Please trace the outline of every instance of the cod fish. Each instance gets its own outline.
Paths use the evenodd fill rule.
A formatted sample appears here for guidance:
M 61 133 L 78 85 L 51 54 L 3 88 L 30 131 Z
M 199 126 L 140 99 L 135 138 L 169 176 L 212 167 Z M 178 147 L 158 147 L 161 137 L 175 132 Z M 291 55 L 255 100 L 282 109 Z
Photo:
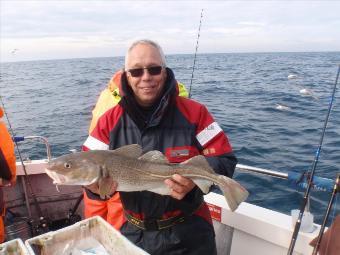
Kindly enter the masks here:
M 54 184 L 61 185 L 89 185 L 97 182 L 101 199 L 110 195 L 111 186 L 116 182 L 118 183 L 117 191 L 131 192 L 132 191 L 149 191 L 164 195 L 169 195 L 170 191 L 169 187 L 163 183 L 165 179 L 170 179 L 175 173 L 192 179 L 195 184 L 201 189 L 204 194 L 208 193 L 211 185 L 214 184 L 218 185 L 222 191 L 229 206 L 232 211 L 236 210 L 239 204 L 247 198 L 248 194 L 247 190 L 237 182 L 225 176 L 216 174 L 210 166 L 205 157 L 201 155 L 195 156 L 179 164 L 173 164 L 169 163 L 166 157 L 159 151 L 150 151 L 142 155 L 142 149 L 140 145 L 134 144 L 121 147 L 115 150 L 95 150 L 83 152 L 79 152 L 61 156 L 51 161 L 46 170 L 47 175 L 54 180 Z

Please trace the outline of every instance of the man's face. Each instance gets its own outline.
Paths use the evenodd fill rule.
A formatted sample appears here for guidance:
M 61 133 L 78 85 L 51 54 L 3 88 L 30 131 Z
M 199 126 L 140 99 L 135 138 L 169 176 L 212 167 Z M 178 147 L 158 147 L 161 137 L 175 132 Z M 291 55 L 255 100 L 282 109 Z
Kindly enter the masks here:
M 164 67 L 159 74 L 155 75 L 151 75 L 148 70 L 144 69 L 142 75 L 138 77 L 133 77 L 130 72 L 127 72 L 127 76 L 129 84 L 133 91 L 136 99 L 138 103 L 142 106 L 151 106 L 159 97 L 161 93 L 165 83 L 166 77 L 166 71 Z M 151 45 L 145 44 L 138 44 L 131 50 L 127 60 L 127 64 L 126 69 L 147 68 L 149 67 L 162 66 L 162 62 L 161 57 L 157 49 Z

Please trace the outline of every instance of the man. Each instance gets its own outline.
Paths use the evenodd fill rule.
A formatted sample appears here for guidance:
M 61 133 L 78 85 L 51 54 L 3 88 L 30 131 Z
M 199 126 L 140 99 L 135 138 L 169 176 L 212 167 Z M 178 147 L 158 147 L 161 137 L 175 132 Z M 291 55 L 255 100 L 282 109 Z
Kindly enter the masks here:
M 147 40 L 141 40 L 132 44 L 127 53 L 125 60 L 125 70 L 121 78 L 121 101 L 101 116 L 90 135 L 84 144 L 84 150 L 103 149 L 115 149 L 124 145 L 137 143 L 141 145 L 144 152 L 155 150 L 163 152 L 171 163 L 179 163 L 199 154 L 204 155 L 213 169 L 218 173 L 231 177 L 237 162 L 227 138 L 221 129 L 204 106 L 192 100 L 179 96 L 175 78 L 172 70 L 166 67 L 165 58 L 162 50 L 155 42 Z M 151 254 L 216 254 L 216 248 L 212 223 L 208 207 L 204 202 L 202 193 L 192 180 L 176 174 L 164 182 L 171 191 L 171 196 L 163 196 L 148 191 L 138 192 L 119 192 L 125 215 L 125 222 L 120 230 L 128 239 Z M 97 184 L 89 185 L 85 193 L 93 199 L 99 199 Z
M 14 144 L 4 122 L 1 121 L 1 119 L 3 116 L 3 109 L 0 107 L 0 243 L 4 242 L 5 237 L 4 230 L 4 226 L 3 219 L 5 212 L 5 208 L 2 188 L 1 187 L 4 186 L 14 185 L 16 180 L 16 159 L 14 149 Z
M 125 221 L 123 209 L 119 195 L 118 191 L 108 200 L 98 200 L 97 198 L 93 199 L 84 192 L 84 215 L 86 219 L 93 216 L 100 216 L 113 226 L 115 228 L 119 230 Z M 92 118 L 89 129 L 89 134 L 93 130 L 96 125 L 99 118 L 101 116 L 107 111 L 111 108 L 118 104 L 121 99 L 120 93 L 121 85 L 121 77 L 124 71 L 120 70 L 121 71 L 116 72 L 110 80 L 107 86 L 101 93 L 95 107 L 92 112 Z M 180 96 L 188 97 L 188 92 L 185 87 L 184 84 L 177 82 L 178 91 Z

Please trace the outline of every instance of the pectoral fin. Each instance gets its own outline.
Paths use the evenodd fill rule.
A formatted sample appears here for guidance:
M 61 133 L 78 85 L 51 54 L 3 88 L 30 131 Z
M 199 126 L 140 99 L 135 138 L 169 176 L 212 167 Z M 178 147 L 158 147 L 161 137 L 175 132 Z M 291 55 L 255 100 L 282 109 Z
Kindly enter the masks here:
M 112 189 L 115 184 L 115 183 L 112 178 L 112 177 L 107 176 L 109 177 L 104 177 L 100 178 L 98 182 L 100 198 L 103 199 L 109 198 L 111 194 Z

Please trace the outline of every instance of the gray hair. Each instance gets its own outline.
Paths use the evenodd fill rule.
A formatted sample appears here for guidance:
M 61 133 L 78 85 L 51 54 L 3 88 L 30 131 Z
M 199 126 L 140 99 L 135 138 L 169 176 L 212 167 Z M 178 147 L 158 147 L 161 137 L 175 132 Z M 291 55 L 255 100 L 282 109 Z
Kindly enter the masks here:
M 124 69 L 126 70 L 127 64 L 127 60 L 129 55 L 133 48 L 140 44 L 150 45 L 157 49 L 161 57 L 162 65 L 163 66 L 165 67 L 166 65 L 166 61 L 164 53 L 162 49 L 159 45 L 159 44 L 151 40 L 147 39 L 140 39 L 142 40 L 138 40 L 132 43 L 130 47 L 129 47 L 125 56 L 125 65 Z

